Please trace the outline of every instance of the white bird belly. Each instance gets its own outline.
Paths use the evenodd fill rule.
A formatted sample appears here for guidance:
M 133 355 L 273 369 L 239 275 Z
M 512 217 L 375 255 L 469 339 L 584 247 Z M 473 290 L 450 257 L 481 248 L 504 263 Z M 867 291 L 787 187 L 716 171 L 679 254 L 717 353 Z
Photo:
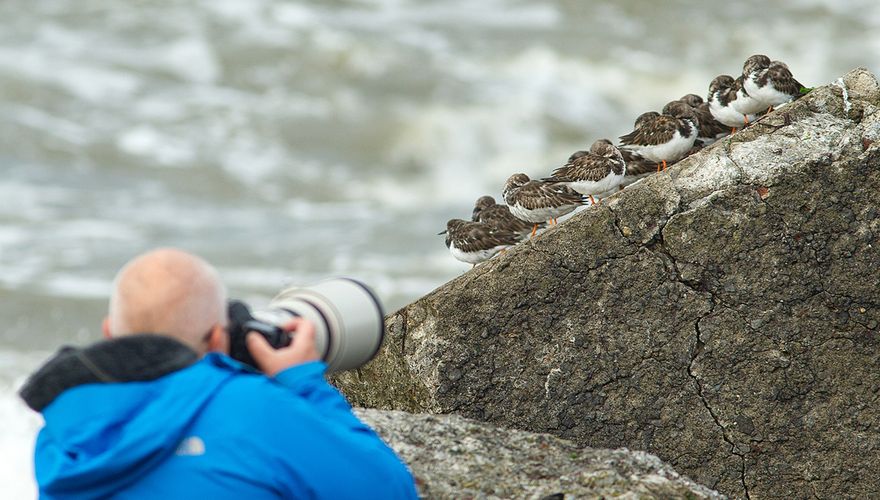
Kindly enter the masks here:
M 476 264 L 488 260 L 501 251 L 509 247 L 509 245 L 501 245 L 488 249 L 480 250 L 472 252 L 466 252 L 455 247 L 454 242 L 450 244 L 449 250 L 453 257 L 460 261 L 472 264 Z
M 640 145 L 629 145 L 624 147 L 631 150 L 646 159 L 653 162 L 659 163 L 663 161 L 669 162 L 678 160 L 685 156 L 693 146 L 697 135 L 695 127 L 689 136 L 682 136 L 677 129 L 671 140 L 664 144 L 648 146 Z
M 710 111 L 713 117 L 719 122 L 729 127 L 740 128 L 745 125 L 745 115 L 737 111 L 730 106 L 722 106 L 713 100 L 710 104 Z M 749 122 L 757 118 L 753 115 L 749 115 Z
M 532 209 L 528 209 L 517 203 L 509 206 L 511 213 L 518 218 L 534 224 L 546 222 L 552 219 L 556 219 L 573 211 L 578 205 L 566 205 L 559 207 L 551 207 Z
M 763 101 L 751 95 L 745 95 L 739 92 L 737 98 L 729 104 L 738 112 L 744 115 L 752 115 L 766 110 L 769 106 L 765 105 Z
M 769 107 L 774 105 L 774 107 L 792 100 L 794 97 L 778 90 L 770 84 L 756 91 L 756 96 Z
M 756 99 L 760 99 L 759 94 L 759 87 L 751 76 L 743 82 L 743 86 L 748 94 Z
M 618 186 L 623 180 L 625 173 L 625 169 L 618 175 L 612 171 L 605 177 L 598 181 L 590 181 L 586 180 L 578 181 L 574 181 L 566 183 L 570 188 L 579 193 L 588 196 L 593 196 L 610 191 Z

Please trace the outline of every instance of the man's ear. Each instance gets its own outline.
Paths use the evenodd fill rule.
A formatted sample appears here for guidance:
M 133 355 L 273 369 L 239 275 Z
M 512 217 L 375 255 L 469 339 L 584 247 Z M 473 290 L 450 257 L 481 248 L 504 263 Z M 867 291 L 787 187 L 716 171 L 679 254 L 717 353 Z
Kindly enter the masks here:
M 208 338 L 208 352 L 220 352 L 225 354 L 229 354 L 229 339 L 226 330 L 222 325 L 216 324 L 212 328 Z
M 110 320 L 109 316 L 106 316 L 102 322 L 102 333 L 104 337 L 104 338 L 109 339 L 111 338 L 110 327 Z

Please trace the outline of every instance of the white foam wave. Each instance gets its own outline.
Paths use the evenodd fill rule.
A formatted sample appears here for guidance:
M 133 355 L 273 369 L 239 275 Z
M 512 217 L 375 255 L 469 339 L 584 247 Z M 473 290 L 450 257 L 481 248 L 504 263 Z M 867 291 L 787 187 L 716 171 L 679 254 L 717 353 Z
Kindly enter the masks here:
M 123 101 L 128 99 L 142 86 L 142 81 L 136 76 L 128 72 L 92 64 L 80 59 L 60 54 L 46 53 L 47 47 L 36 47 L 9 49 L 0 47 L 0 70 L 18 75 L 31 81 L 50 85 L 61 89 L 78 98 L 98 104 L 114 101 Z
M 152 158 L 160 165 L 177 167 L 191 164 L 197 157 L 197 151 L 188 141 L 171 134 L 166 134 L 154 127 L 147 125 L 139 125 L 122 133 L 117 140 L 118 147 L 123 151 L 133 155 L 146 156 Z
M 546 4 L 536 5 L 525 4 L 506 0 L 486 0 L 476 3 L 465 0 L 449 1 L 437 4 L 408 0 L 372 0 L 365 3 L 365 8 L 350 8 L 335 12 L 334 18 L 340 24 L 373 29 L 387 29 L 388 26 L 411 23 L 476 28 L 525 28 L 552 27 L 560 21 L 560 13 L 554 6 Z
M 16 122 L 25 127 L 30 127 L 41 133 L 50 134 L 70 143 L 78 145 L 83 145 L 94 141 L 97 136 L 86 127 L 80 124 L 49 113 L 43 110 L 34 107 L 14 104 L 6 104 L 0 108 L 0 112 L 5 119 Z
M 43 281 L 42 287 L 49 295 L 57 297 L 84 298 L 104 299 L 109 297 L 112 286 L 112 281 L 108 279 L 101 279 L 82 275 L 59 273 L 55 272 L 51 277 Z
M 26 221 L 39 221 L 50 220 L 60 214 L 59 206 L 68 206 L 77 198 L 74 190 L 56 185 L 47 185 L 15 179 L 0 180 L 0 214 L 8 217 L 13 220 Z

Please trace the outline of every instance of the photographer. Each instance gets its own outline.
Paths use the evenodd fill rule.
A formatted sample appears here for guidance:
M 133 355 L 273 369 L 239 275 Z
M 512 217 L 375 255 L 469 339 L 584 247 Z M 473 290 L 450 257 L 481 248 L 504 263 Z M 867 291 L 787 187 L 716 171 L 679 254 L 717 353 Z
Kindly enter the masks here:
M 208 499 L 317 498 L 415 498 L 417 492 L 408 469 L 371 429 L 354 416 L 348 403 L 324 378 L 326 365 L 318 359 L 313 324 L 303 319 L 291 320 L 283 329 L 294 333 L 291 345 L 275 350 L 257 333 L 247 334 L 246 344 L 262 375 L 228 357 L 226 294 L 215 270 L 202 259 L 175 249 L 159 249 L 133 259 L 117 275 L 107 317 L 102 326 L 106 340 L 82 349 L 65 347 L 30 378 L 20 393 L 32 409 L 42 412 L 46 422 L 36 441 L 35 470 L 41 498 L 203 498 Z

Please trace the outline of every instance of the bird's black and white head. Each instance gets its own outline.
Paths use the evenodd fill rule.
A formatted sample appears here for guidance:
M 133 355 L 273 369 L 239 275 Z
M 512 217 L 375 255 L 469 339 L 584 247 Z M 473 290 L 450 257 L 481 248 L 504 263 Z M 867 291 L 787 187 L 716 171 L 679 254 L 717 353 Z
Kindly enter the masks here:
M 650 122 L 659 116 L 660 116 L 660 113 L 653 111 L 649 111 L 644 113 L 643 113 L 637 117 L 634 123 L 634 128 L 636 129 L 640 128 L 646 124 Z
M 742 75 L 747 78 L 751 75 L 764 70 L 770 66 L 771 62 L 770 58 L 765 55 L 758 54 L 750 56 L 744 63 Z
M 701 96 L 694 94 L 687 94 L 678 100 L 682 102 L 693 108 L 696 108 L 703 104 L 704 100 Z
M 495 199 L 491 196 L 485 195 L 476 200 L 474 208 L 472 214 L 472 221 L 479 221 L 480 215 L 482 211 L 486 209 L 495 205 L 496 203 Z
M 595 141 L 592 145 L 590 150 L 593 154 L 601 156 L 608 158 L 613 158 L 620 155 L 619 150 L 607 139 L 600 139 Z
M 456 232 L 460 228 L 468 222 L 461 219 L 450 219 L 447 223 L 446 230 L 443 231 L 437 234 L 446 236 L 445 243 L 448 248 L 452 242 L 452 237 Z
M 696 115 L 692 107 L 681 101 L 672 101 L 665 106 L 663 110 L 663 114 L 677 118 L 696 120 Z
M 709 95 L 708 100 L 711 100 L 713 95 L 720 92 L 725 92 L 730 90 L 735 86 L 735 82 L 734 78 L 728 75 L 719 75 L 710 83 L 709 90 Z
M 512 204 L 509 198 L 518 189 L 529 182 L 530 182 L 530 178 L 525 173 L 518 173 L 509 177 L 505 185 L 503 192 L 503 196 L 508 205 Z
M 682 101 L 678 100 L 668 102 L 662 109 L 660 114 L 672 116 L 672 111 L 675 106 L 683 104 Z

